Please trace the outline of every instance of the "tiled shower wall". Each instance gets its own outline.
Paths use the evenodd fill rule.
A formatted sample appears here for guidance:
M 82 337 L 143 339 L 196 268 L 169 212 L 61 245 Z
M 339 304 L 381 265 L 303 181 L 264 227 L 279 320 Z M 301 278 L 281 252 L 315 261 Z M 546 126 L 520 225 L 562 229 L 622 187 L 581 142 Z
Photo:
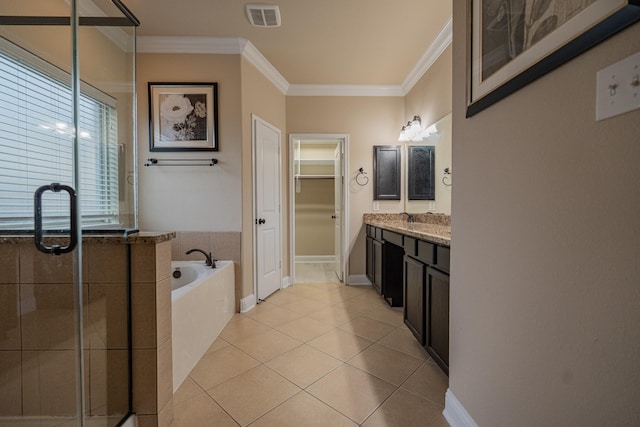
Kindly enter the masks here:
M 48 256 L 38 253 L 30 238 L 0 238 L 0 417 L 31 416 L 70 416 L 75 414 L 75 355 L 72 259 L 70 255 Z M 88 416 L 99 416 L 127 412 L 127 331 L 126 327 L 127 271 L 126 245 L 119 239 L 93 238 L 83 244 L 83 306 L 86 400 Z M 132 269 L 133 396 L 139 427 L 167 426 L 173 417 L 170 276 L 171 242 L 166 238 L 160 241 L 148 238 L 131 245 Z

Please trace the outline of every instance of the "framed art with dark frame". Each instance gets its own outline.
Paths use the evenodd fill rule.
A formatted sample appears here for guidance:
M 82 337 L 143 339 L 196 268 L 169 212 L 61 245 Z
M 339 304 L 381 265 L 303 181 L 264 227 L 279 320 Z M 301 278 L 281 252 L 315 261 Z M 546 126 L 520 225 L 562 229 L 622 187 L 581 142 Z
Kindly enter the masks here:
M 471 117 L 623 29 L 640 19 L 640 0 L 469 0 L 468 29 L 468 97 L 466 117 Z
M 150 151 L 155 152 L 192 151 L 218 151 L 218 116 L 217 83 L 164 83 L 150 82 L 148 86 L 149 98 L 149 115 Z

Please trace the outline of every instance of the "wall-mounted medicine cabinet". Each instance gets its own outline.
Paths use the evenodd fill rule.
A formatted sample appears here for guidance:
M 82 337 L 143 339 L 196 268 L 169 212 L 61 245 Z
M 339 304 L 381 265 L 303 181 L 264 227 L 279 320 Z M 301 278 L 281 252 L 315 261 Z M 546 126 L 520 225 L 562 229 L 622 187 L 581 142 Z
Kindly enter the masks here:
M 374 146 L 374 163 L 373 167 L 374 175 L 374 200 L 401 200 L 401 146 Z

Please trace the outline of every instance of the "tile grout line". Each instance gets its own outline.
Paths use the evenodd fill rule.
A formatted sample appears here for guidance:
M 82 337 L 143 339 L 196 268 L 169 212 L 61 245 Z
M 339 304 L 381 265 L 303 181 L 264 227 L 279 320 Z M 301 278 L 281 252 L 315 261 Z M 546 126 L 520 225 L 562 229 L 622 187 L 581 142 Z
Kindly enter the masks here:
M 425 401 L 430 402 L 440 407 L 440 404 L 408 390 L 402 388 L 411 377 L 420 369 L 430 362 L 430 357 L 423 361 L 405 377 L 402 382 L 397 386 L 378 376 L 348 363 L 376 344 L 419 360 L 416 356 L 381 342 L 385 338 L 399 330 L 404 324 L 399 325 L 382 320 L 375 315 L 375 311 L 388 307 L 382 304 L 374 305 L 363 312 L 359 310 L 356 316 L 338 324 L 328 322 L 311 317 L 315 313 L 370 294 L 369 290 L 355 292 L 351 294 L 339 294 L 339 300 L 334 302 L 329 294 L 334 290 L 347 288 L 343 285 L 333 288 L 327 289 L 326 298 L 319 299 L 309 298 L 296 292 L 289 292 L 293 300 L 307 301 L 322 304 L 323 308 L 302 313 L 291 310 L 281 306 L 289 304 L 295 304 L 295 301 L 278 304 L 265 301 L 272 307 L 267 309 L 266 313 L 273 308 L 280 308 L 286 311 L 300 316 L 299 318 L 271 325 L 251 316 L 245 315 L 241 317 L 255 321 L 268 328 L 264 333 L 274 331 L 294 340 L 299 344 L 263 362 L 220 336 L 219 338 L 229 346 L 256 361 L 257 365 L 210 388 L 213 389 L 255 368 L 264 367 L 298 389 L 296 393 L 262 414 L 247 425 L 251 425 L 303 392 L 360 426 L 364 423 L 390 399 L 398 393 L 400 389 Z M 392 386 L 394 390 L 368 414 L 361 424 L 309 392 L 308 389 L 318 382 L 345 365 L 372 376 Z M 302 346 L 306 346 L 340 362 L 340 363 L 304 387 L 299 386 L 267 365 L 267 363 Z M 369 341 L 368 345 L 344 360 L 326 352 L 309 344 L 310 342 L 323 336 L 338 331 Z M 322 323 L 331 329 L 312 338 L 307 341 L 303 341 L 287 333 L 276 329 L 286 324 L 297 322 L 306 318 Z M 342 328 L 346 324 L 362 318 L 383 323 L 393 328 L 376 340 Z M 188 377 L 196 384 L 199 390 L 203 392 L 237 424 L 241 424 L 190 375 Z M 362 299 L 362 304 L 365 308 L 370 304 L 377 304 L 377 302 Z M 306 288 L 322 292 L 326 291 L 313 287 Z M 196 395 L 180 403 L 181 404 L 196 397 Z M 348 307 L 342 307 L 348 311 Z M 304 288 L 304 284 L 299 287 Z

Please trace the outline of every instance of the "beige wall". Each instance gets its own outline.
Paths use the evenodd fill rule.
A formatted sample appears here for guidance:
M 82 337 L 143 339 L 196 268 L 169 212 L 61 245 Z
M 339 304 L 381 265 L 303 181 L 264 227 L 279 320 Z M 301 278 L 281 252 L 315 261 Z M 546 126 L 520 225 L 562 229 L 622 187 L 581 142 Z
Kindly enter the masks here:
M 287 178 L 288 150 L 286 150 L 285 96 L 254 67 L 243 57 L 241 61 L 242 139 L 242 239 L 241 245 L 242 255 L 242 298 L 253 294 L 253 264 L 254 260 L 253 235 L 254 213 L 253 201 L 252 150 L 252 114 L 256 115 L 281 131 L 281 161 L 282 169 L 281 210 L 283 219 L 282 226 L 282 273 L 284 278 L 288 275 L 289 267 L 289 234 L 288 195 L 288 182 Z
M 415 115 L 421 116 L 423 129 L 438 122 L 438 134 L 419 144 L 434 145 L 436 154 L 435 159 L 435 212 L 449 214 L 451 213 L 451 199 L 452 187 L 445 186 L 442 181 L 444 168 L 448 167 L 453 171 L 452 160 L 451 127 L 452 91 L 452 47 L 449 46 L 405 97 L 405 110 L 406 114 L 405 123 Z M 429 210 L 429 201 L 411 201 L 407 200 L 406 211 L 413 213 L 423 213 Z M 406 186 L 402 186 L 405 191 L 402 197 L 406 196 Z M 403 163 L 406 166 L 406 150 Z
M 240 70 L 240 59 L 238 55 L 158 54 L 139 54 L 137 83 L 138 97 L 138 129 L 139 215 L 140 229 L 156 231 L 241 231 L 242 148 Z M 149 152 L 149 127 L 148 82 L 218 82 L 219 151 L 203 153 L 182 152 L 170 153 Z M 142 165 L 148 157 L 167 158 L 217 158 L 220 162 L 213 167 L 146 167 Z
M 373 193 L 373 181 L 362 188 L 355 183 L 355 176 L 358 169 L 362 166 L 371 178 L 373 171 L 373 145 L 396 145 L 398 133 L 404 119 L 404 99 L 400 97 L 286 97 L 287 133 L 344 133 L 349 135 L 349 158 L 348 171 L 350 208 L 349 223 L 350 232 L 347 252 L 349 259 L 349 274 L 365 274 L 365 239 L 362 223 L 363 213 L 372 211 Z M 402 204 L 398 201 L 380 201 L 380 212 L 399 212 Z
M 161 230 L 195 232 L 226 232 L 241 231 L 241 262 L 238 283 L 238 299 L 251 295 L 253 291 L 253 260 L 252 131 L 251 116 L 255 114 L 282 130 L 284 142 L 285 119 L 284 96 L 254 67 L 238 55 L 139 54 L 138 61 L 139 158 L 141 163 L 151 155 L 148 146 L 148 127 L 141 124 L 148 122 L 147 82 L 218 82 L 219 134 L 220 151 L 209 153 L 220 161 L 214 168 L 185 169 L 173 168 L 140 168 L 140 228 L 146 230 Z M 283 209 L 283 275 L 288 273 L 288 222 L 287 211 Z M 288 182 L 283 178 L 282 199 L 283 206 L 287 206 Z M 179 157 L 202 158 L 202 153 L 179 153 Z M 167 153 L 153 153 L 154 157 L 167 157 Z M 283 166 L 288 161 L 283 157 Z
M 335 223 L 331 217 L 335 211 L 335 200 L 334 196 L 335 186 L 333 179 L 301 179 L 300 186 L 300 193 L 295 192 L 295 246 L 296 256 L 331 256 L 335 254 Z
M 634 25 L 470 119 L 465 119 L 466 2 L 454 2 L 453 104 L 455 179 L 452 219 L 451 328 L 450 389 L 480 426 L 637 426 L 640 415 L 640 327 L 640 192 L 637 187 L 640 180 L 640 110 L 595 123 L 595 72 L 640 50 L 640 25 Z
M 411 119 L 415 114 L 420 116 L 424 127 L 436 122 L 451 112 L 452 106 L 452 47 L 449 45 L 413 88 L 409 92 L 405 98 L 405 105 L 406 117 L 404 123 Z

